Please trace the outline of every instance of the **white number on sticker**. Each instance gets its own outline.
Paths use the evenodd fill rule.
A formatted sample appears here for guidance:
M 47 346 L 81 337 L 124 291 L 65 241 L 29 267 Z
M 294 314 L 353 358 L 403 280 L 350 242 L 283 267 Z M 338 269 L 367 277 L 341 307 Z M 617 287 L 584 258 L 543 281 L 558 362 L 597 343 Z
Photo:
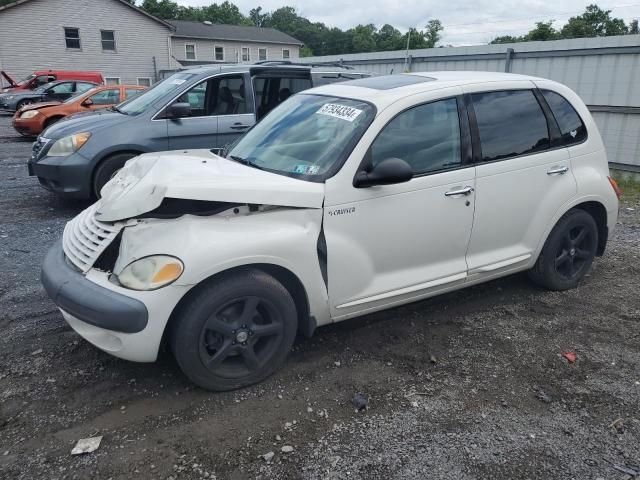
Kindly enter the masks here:
M 316 113 L 318 114 L 331 116 L 337 118 L 351 122 L 355 120 L 362 112 L 362 110 L 347 106 L 337 104 L 333 104 L 329 103 L 322 106 Z

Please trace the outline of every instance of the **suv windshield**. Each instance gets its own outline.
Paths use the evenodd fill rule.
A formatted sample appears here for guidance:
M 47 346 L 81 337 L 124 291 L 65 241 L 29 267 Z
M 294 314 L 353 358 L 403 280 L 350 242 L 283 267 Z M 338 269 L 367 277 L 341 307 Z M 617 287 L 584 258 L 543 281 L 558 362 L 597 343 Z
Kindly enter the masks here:
M 234 145 L 228 153 L 227 158 L 276 173 L 312 181 L 321 182 L 333 175 L 340 167 L 372 120 L 375 115 L 375 108 L 366 102 L 345 98 L 300 94 L 291 98 L 276 108 Z
M 117 110 L 123 113 L 131 115 L 137 115 L 144 112 L 150 105 L 160 98 L 172 92 L 180 90 L 183 84 L 196 75 L 189 73 L 177 73 L 158 83 L 143 93 L 133 97 L 117 106 Z

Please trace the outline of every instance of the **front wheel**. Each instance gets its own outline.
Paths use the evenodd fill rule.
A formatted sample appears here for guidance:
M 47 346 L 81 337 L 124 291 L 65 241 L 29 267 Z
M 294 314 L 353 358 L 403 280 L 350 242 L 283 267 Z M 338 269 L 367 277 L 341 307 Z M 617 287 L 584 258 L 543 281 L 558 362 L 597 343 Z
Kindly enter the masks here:
M 564 290 L 575 288 L 588 272 L 596 254 L 598 243 L 598 231 L 596 222 L 588 212 L 578 209 L 569 211 L 560 219 L 551 232 L 534 267 L 529 272 L 529 277 L 537 284 L 551 290 Z
M 18 111 L 22 109 L 23 107 L 31 104 L 35 102 L 34 101 L 29 99 L 27 99 L 20 101 L 16 106 L 16 111 Z
M 182 371 L 197 385 L 208 390 L 221 391 L 233 390 L 259 382 L 271 375 L 283 364 L 294 342 L 297 329 L 297 313 L 294 301 L 285 287 L 273 277 L 259 270 L 250 270 L 226 275 L 216 281 L 201 286 L 181 307 L 173 321 L 171 336 L 171 344 L 174 355 Z

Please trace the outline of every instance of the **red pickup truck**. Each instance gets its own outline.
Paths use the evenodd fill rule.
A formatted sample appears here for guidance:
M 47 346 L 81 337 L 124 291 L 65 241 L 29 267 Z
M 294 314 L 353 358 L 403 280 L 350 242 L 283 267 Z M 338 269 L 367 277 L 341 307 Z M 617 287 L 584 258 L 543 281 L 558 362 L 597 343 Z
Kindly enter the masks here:
M 104 83 L 104 79 L 101 73 L 89 71 L 72 71 L 50 70 L 41 70 L 33 73 L 17 83 L 9 74 L 1 70 L 0 73 L 8 83 L 9 87 L 1 91 L 3 92 L 21 90 L 32 90 L 44 84 L 58 80 L 82 80 L 102 84 Z

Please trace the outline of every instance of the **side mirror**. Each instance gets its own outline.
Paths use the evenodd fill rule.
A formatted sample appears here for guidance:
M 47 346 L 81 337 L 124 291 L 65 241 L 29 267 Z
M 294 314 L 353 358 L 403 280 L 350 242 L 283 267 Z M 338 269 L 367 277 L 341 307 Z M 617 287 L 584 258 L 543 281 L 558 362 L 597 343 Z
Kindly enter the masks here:
M 191 116 L 191 107 L 189 103 L 185 102 L 178 102 L 180 103 L 175 103 L 167 107 L 166 114 L 167 118 L 175 119 L 187 117 Z
M 409 181 L 413 176 L 413 171 L 411 166 L 404 160 L 397 158 L 390 158 L 384 160 L 379 163 L 369 172 L 365 171 L 359 171 L 354 180 L 354 186 L 357 188 L 364 188 L 376 185 L 385 185 L 401 183 Z
M 95 103 L 89 98 L 88 98 L 84 100 L 81 105 L 85 107 L 89 107 L 93 105 Z

